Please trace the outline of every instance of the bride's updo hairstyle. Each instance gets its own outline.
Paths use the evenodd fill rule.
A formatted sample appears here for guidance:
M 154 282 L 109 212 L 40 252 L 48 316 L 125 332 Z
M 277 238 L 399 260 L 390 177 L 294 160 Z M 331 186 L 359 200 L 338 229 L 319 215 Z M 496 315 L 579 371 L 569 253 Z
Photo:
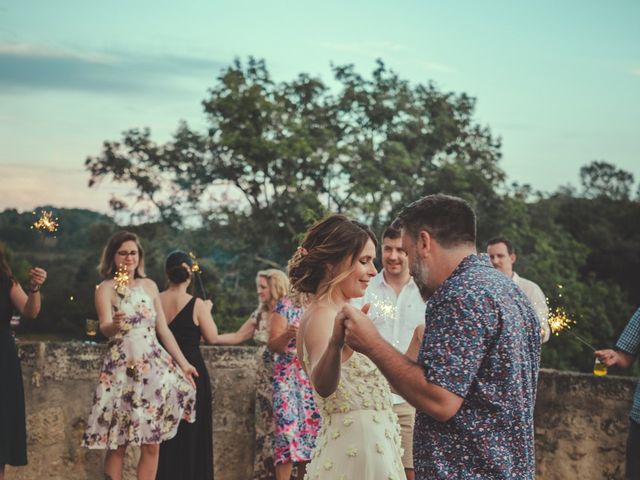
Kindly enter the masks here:
M 350 274 L 360 253 L 369 239 L 377 246 L 377 240 L 372 231 L 365 225 L 343 215 L 335 214 L 313 224 L 306 233 L 301 245 L 296 251 L 288 263 L 288 271 L 292 290 L 297 293 L 312 294 L 319 296 L 330 296 L 333 287 Z M 341 272 L 335 271 L 337 266 L 348 260 L 347 266 Z M 327 281 L 322 290 L 318 290 L 323 279 Z

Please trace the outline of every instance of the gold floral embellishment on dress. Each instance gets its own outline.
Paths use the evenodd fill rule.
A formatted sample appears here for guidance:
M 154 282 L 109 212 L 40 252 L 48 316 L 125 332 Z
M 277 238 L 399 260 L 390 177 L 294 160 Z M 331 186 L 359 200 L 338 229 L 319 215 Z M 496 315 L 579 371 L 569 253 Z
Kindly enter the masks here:
M 352 417 L 345 417 L 344 421 L 343 419 L 343 424 L 346 426 L 350 426 L 354 421 Z
M 350 447 L 352 448 L 347 449 L 347 456 L 352 457 L 356 457 L 358 454 L 358 449 L 354 447 Z
M 328 470 L 332 469 L 333 465 L 334 464 L 330 461 L 328 461 L 323 465 L 324 469 L 328 471 Z

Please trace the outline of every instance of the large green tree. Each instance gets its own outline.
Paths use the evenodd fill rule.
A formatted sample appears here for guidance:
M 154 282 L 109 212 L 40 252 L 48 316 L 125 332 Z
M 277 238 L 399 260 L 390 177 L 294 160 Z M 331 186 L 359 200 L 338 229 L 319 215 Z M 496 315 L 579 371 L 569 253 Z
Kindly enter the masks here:
M 359 75 L 351 65 L 333 67 L 336 88 L 328 88 L 321 80 L 302 74 L 290 81 L 273 82 L 264 62 L 250 58 L 245 64 L 237 61 L 222 72 L 203 104 L 208 124 L 207 132 L 195 132 L 182 122 L 170 142 L 160 145 L 152 141 L 149 129 L 133 129 L 125 132 L 122 140 L 105 142 L 102 154 L 87 159 L 91 186 L 106 178 L 130 185 L 143 214 L 153 213 L 169 224 L 180 225 L 189 215 L 237 228 L 241 246 L 282 264 L 294 247 L 297 236 L 310 221 L 328 210 L 355 214 L 379 231 L 401 205 L 427 194 L 444 190 L 467 197 L 482 211 L 489 211 L 497 200 L 496 190 L 505 178 L 498 165 L 501 143 L 473 119 L 475 100 L 466 95 L 441 92 L 435 85 L 412 85 L 379 62 L 370 79 Z M 132 208 L 125 199 L 114 199 L 112 205 L 117 209 Z M 221 186 L 233 187 L 224 198 L 219 195 Z M 218 191 L 217 201 L 208 201 Z

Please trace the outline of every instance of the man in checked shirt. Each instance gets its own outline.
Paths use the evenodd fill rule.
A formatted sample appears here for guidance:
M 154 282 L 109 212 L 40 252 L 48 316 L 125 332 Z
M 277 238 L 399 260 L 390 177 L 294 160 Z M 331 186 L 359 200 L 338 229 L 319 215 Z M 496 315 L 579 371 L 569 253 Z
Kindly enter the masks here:
M 629 368 L 633 363 L 640 352 L 640 308 L 638 308 L 629 321 L 616 343 L 615 350 L 611 349 L 599 350 L 595 352 L 595 356 L 607 367 L 616 365 L 625 368 Z M 630 414 L 630 424 L 626 452 L 626 480 L 640 480 L 640 383 L 636 389 Z

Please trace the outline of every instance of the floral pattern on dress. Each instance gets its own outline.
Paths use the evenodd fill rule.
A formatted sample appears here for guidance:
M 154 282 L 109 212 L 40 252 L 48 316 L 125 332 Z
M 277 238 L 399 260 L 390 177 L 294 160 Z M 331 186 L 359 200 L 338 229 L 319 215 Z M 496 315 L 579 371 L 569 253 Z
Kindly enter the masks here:
M 255 452 L 254 459 L 253 480 L 275 480 L 275 474 L 273 452 L 274 433 L 273 410 L 272 406 L 273 394 L 272 380 L 275 356 L 266 345 L 268 339 L 269 329 L 267 312 L 259 309 L 252 314 L 256 327 L 253 339 L 259 348 L 257 352 L 255 414 L 254 420 L 255 430 Z
M 321 418 L 316 405 L 311 384 L 296 354 L 296 339 L 292 338 L 289 342 L 285 352 L 279 354 L 274 367 L 273 384 L 273 406 L 275 427 L 274 440 L 274 459 L 276 465 L 291 462 L 305 462 L 311 460 L 311 455 L 315 447 L 317 434 L 320 427 Z M 285 297 L 278 302 L 274 312 L 286 318 L 288 325 L 298 326 L 302 310 L 294 306 L 290 299 Z
M 127 445 L 158 444 L 175 436 L 180 420 L 195 421 L 195 389 L 167 352 L 160 345 L 155 332 L 156 313 L 151 299 L 142 287 L 132 287 L 129 296 L 118 305 L 118 309 L 127 315 L 119 332 L 110 339 L 100 374 L 87 427 L 82 440 L 82 446 L 93 449 L 113 449 Z
M 340 380 L 336 391 L 325 399 L 316 394 L 316 401 L 321 411 L 322 425 L 316 441 L 316 447 L 306 471 L 305 480 L 402 480 L 406 478 L 401 460 L 402 452 L 398 419 L 392 408 L 391 394 L 388 383 L 379 370 L 370 359 L 355 351 L 348 360 L 342 363 Z

